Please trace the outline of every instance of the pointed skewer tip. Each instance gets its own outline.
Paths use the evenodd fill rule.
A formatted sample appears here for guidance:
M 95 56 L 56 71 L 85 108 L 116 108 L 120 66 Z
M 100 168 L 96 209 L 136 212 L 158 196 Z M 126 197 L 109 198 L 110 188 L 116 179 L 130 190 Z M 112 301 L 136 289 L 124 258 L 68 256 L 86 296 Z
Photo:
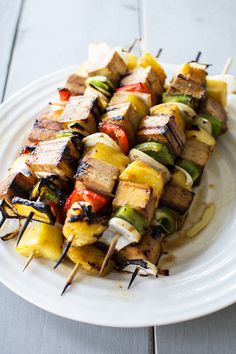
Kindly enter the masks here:
M 33 259 L 35 255 L 35 251 L 33 251 L 26 262 L 23 269 L 22 270 L 23 273 L 25 270 L 31 262 Z
M 140 269 L 139 267 L 136 267 L 132 275 L 129 283 L 127 289 L 129 290 L 136 277 L 137 276 Z
M 16 245 L 17 247 L 19 243 L 28 225 L 32 219 L 34 214 L 34 212 L 30 212 L 30 213 L 26 219 L 23 226 L 22 227 L 19 234 L 18 233 L 17 243 L 16 241 Z
M 109 262 L 114 252 L 115 248 L 116 245 L 118 241 L 121 236 L 118 232 L 114 237 L 110 245 L 106 255 L 103 261 L 99 274 L 99 276 L 103 276 L 102 275 L 105 268 Z
M 79 269 L 80 266 L 77 262 L 74 267 L 62 291 L 61 296 L 63 296 L 63 295 L 66 291 L 69 286 L 73 284 L 72 283 Z
M 53 268 L 54 269 L 56 269 L 62 262 L 65 258 L 68 252 L 68 251 L 72 244 L 72 240 L 69 240 L 66 244 L 66 245 L 63 250 L 61 256 L 56 263 Z

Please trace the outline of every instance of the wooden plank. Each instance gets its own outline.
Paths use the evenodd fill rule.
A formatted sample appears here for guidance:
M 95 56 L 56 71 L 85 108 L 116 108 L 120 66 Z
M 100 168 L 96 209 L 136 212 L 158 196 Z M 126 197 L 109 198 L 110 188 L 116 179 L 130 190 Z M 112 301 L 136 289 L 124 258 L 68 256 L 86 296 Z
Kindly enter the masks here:
M 236 304 L 221 311 L 203 318 L 178 324 L 160 327 L 156 328 L 156 336 L 157 340 L 158 354 L 194 354 L 198 353 L 211 354 L 217 354 L 221 353 L 228 354 L 234 354 L 236 346 L 236 338 L 235 334 L 236 330 L 236 324 L 235 320 L 236 312 Z
M 21 0 L 0 0 L 0 12 L 1 16 L 0 27 L 0 54 L 1 52 L 0 59 L 0 102 L 3 95 L 6 80 L 8 72 L 9 63 L 11 58 L 12 48 L 14 41 L 17 25 L 20 13 L 21 4 Z
M 155 53 L 158 48 L 163 47 L 163 52 L 160 59 L 164 62 L 177 63 L 192 60 L 198 51 L 202 51 L 202 62 L 213 63 L 213 67 L 209 69 L 209 73 L 218 73 L 223 69 L 224 63 L 227 57 L 231 57 L 236 58 L 236 48 L 233 44 L 234 35 L 236 28 L 236 24 L 234 20 L 236 13 L 236 2 L 232 0 L 227 0 L 223 2 L 219 0 L 206 2 L 205 0 L 182 0 L 176 1 L 168 0 L 164 1 L 158 0 L 151 0 L 147 1 L 141 1 L 143 36 L 146 47 Z M 235 59 L 231 69 L 232 74 L 236 69 L 236 61 Z
M 236 12 L 236 3 L 231 0 L 223 2 L 219 0 L 212 2 L 188 0 L 181 0 L 176 2 L 169 0 L 163 1 L 157 0 L 141 1 L 140 0 L 141 16 L 141 20 L 143 37 L 146 48 L 154 52 L 161 47 L 164 49 L 160 59 L 164 62 L 175 63 L 180 63 L 190 60 L 195 57 L 198 50 L 203 51 L 201 62 L 214 63 L 213 67 L 209 69 L 209 73 L 217 73 L 221 71 L 228 56 L 233 57 L 234 61 L 230 71 L 233 73 L 236 69 L 236 49 L 233 45 L 234 34 L 236 29 L 236 25 L 234 20 Z M 224 353 L 235 353 L 235 318 L 236 306 L 234 305 L 215 314 L 197 320 L 174 325 L 165 326 L 156 328 L 155 336 L 156 340 L 155 347 L 158 354 L 167 354 Z
M 0 287 L 0 300 L 1 298 L 0 313 L 1 319 L 0 328 L 1 354 L 8 354 L 18 353 L 31 354 L 72 354 L 76 353 L 87 354 L 109 354 L 113 353 L 118 354 L 151 354 L 149 343 L 151 332 L 147 329 L 123 329 L 109 328 L 89 325 L 64 319 L 41 310 L 36 307 L 25 302 L 7 289 Z
M 72 0 L 66 5 L 65 0 L 54 0 L 50 1 L 50 6 L 47 0 L 39 1 L 27 0 L 23 11 L 21 24 L 18 33 L 16 46 L 14 51 L 13 62 L 11 67 L 9 81 L 7 87 L 7 95 L 11 94 L 26 84 L 43 75 L 70 65 L 82 62 L 87 56 L 87 47 L 89 43 L 103 41 L 113 45 L 121 45 L 128 46 L 134 37 L 137 37 L 139 33 L 138 26 L 138 12 L 136 3 L 131 0 L 122 1 L 118 0 L 111 1 L 107 0 L 96 1 L 90 0 Z
M 138 36 L 139 32 L 137 3 L 131 0 L 115 1 L 104 0 L 100 1 L 84 0 L 72 0 L 66 3 L 62 0 L 40 1 L 26 0 L 19 28 L 7 85 L 6 97 L 26 84 L 39 77 L 52 71 L 81 62 L 86 57 L 88 44 L 92 41 L 106 41 L 112 45 L 128 45 L 134 37 Z M 0 322 L 0 332 L 1 352 L 5 354 L 19 353 L 30 354 L 59 354 L 74 353 L 93 354 L 120 353 L 124 354 L 132 353 L 145 354 L 152 353 L 153 337 L 152 329 L 113 329 L 88 325 L 67 320 L 54 316 L 27 303 L 4 287 L 0 285 L 0 317 L 5 320 Z

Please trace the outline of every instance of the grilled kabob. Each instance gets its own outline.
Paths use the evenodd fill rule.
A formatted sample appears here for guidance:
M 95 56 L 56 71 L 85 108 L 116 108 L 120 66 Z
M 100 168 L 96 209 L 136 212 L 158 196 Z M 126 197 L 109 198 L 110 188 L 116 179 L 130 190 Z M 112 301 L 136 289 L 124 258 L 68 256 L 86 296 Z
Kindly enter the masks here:
M 77 188 L 82 189 L 81 183 L 91 192 L 99 194 L 104 197 L 109 198 L 116 184 L 115 182 L 120 174 L 130 161 L 126 156 L 121 154 L 121 151 L 127 155 L 130 147 L 135 145 L 135 136 L 140 120 L 144 115 L 147 110 L 146 102 L 148 97 L 148 106 L 152 105 L 152 96 L 150 92 L 142 92 L 146 86 L 145 82 L 134 82 L 130 85 L 126 85 L 124 92 L 126 94 L 124 99 L 120 99 L 118 102 L 113 100 L 120 91 L 120 87 L 112 97 L 102 117 L 99 125 L 99 129 L 103 134 L 95 134 L 94 138 L 97 143 L 93 142 L 93 136 L 86 137 L 83 141 L 85 144 L 85 153 L 76 175 L 77 183 L 76 181 L 75 196 Z M 96 237 L 87 240 L 84 233 L 78 232 L 78 229 L 72 232 L 71 227 L 71 211 L 69 208 L 64 229 L 65 237 L 70 241 L 66 244 L 70 246 L 74 242 L 79 246 L 94 242 L 98 239 L 98 235 L 102 233 L 101 229 L 97 231 Z M 89 85 L 93 87 L 93 94 L 95 89 L 100 90 L 100 85 L 97 84 L 96 77 L 88 80 Z M 146 69 L 140 67 L 139 69 L 144 71 L 143 80 L 146 80 Z M 77 197 L 81 201 L 81 193 L 77 193 Z M 93 228 L 91 225 L 89 229 L 94 234 Z M 118 145 L 108 137 L 110 137 L 118 143 Z M 103 90 L 101 92 L 103 95 L 107 93 Z M 157 93 L 161 95 L 163 89 Z M 158 80 L 159 87 L 162 85 Z M 78 204 L 76 207 L 78 213 Z M 132 75 L 131 72 L 128 76 Z M 136 79 L 139 80 L 140 76 Z M 81 226 L 81 220 L 79 226 Z
M 62 102 L 58 103 L 56 111 L 54 103 L 53 111 L 43 115 L 35 122 L 33 130 L 29 137 L 31 145 L 24 149 L 24 155 L 28 154 L 30 156 L 26 156 L 24 170 L 28 169 L 34 178 L 29 187 L 25 180 L 25 174 L 14 177 L 12 171 L 11 176 L 13 181 L 7 180 L 2 186 L 2 196 L 6 195 L 11 197 L 11 205 L 7 204 L 7 197 L 4 201 L 2 208 L 4 208 L 4 218 L 6 218 L 5 214 L 13 205 L 13 213 L 10 209 L 10 217 L 16 216 L 22 218 L 27 217 L 26 222 L 19 235 L 18 243 L 31 219 L 50 224 L 55 224 L 56 218 L 54 207 L 63 207 L 66 197 L 71 190 L 71 186 L 80 155 L 80 137 L 88 135 L 96 131 L 98 116 L 101 112 L 103 108 L 98 95 L 93 97 L 85 96 L 71 97 L 71 91 L 64 89 L 59 91 Z M 66 191 L 65 197 L 58 206 L 50 201 L 55 200 L 59 201 L 57 193 L 60 188 L 62 195 L 65 188 Z M 23 249 L 25 243 L 26 249 L 30 234 L 29 231 L 22 240 L 19 252 Z M 63 223 L 64 219 L 60 219 L 59 222 Z M 19 180 L 18 187 L 15 182 Z M 59 257 L 54 255 L 54 259 Z M 38 230 L 42 231 L 39 226 Z
M 185 91 L 176 93 L 169 89 L 168 92 L 163 94 L 163 100 L 168 105 L 160 105 L 151 109 L 153 113 L 161 112 L 164 114 L 163 108 L 174 109 L 179 108 L 186 120 L 185 124 L 189 130 L 186 130 L 186 142 L 180 154 L 177 158 L 175 167 L 172 171 L 172 177 L 171 182 L 165 186 L 164 191 L 160 199 L 160 206 L 156 209 L 152 223 L 164 235 L 168 235 L 176 231 L 182 226 L 187 214 L 193 200 L 192 186 L 198 184 L 204 167 L 214 148 L 215 144 L 215 138 L 221 133 L 225 131 L 226 119 L 226 115 L 222 100 L 214 104 L 215 116 L 209 114 L 209 107 L 206 115 L 206 102 L 212 101 L 211 92 L 209 92 L 202 102 L 197 102 L 194 94 L 190 97 L 189 90 L 187 96 Z M 120 268 L 126 271 L 132 271 L 133 275 L 129 287 L 139 271 L 140 275 L 146 272 L 151 274 L 160 254 L 160 238 L 151 238 L 147 233 L 150 244 L 156 245 L 158 250 L 154 263 L 147 263 L 150 261 L 149 254 L 142 253 L 142 241 L 136 245 L 134 244 L 123 249 L 118 253 L 116 258 Z M 142 151 L 150 156 L 158 159 L 158 154 L 161 150 L 158 144 L 164 142 L 158 138 L 152 130 L 148 142 L 140 144 Z M 225 97 L 226 93 L 225 86 L 216 81 L 215 90 L 218 97 Z M 189 80 L 198 80 L 199 68 L 198 66 L 194 76 L 192 71 L 195 65 L 191 68 L 190 72 L 186 72 L 186 65 L 184 65 L 185 71 Z M 149 127 L 141 125 L 141 141 L 144 141 L 144 136 L 148 137 L 147 131 Z M 199 114 L 194 114 L 191 108 L 184 107 L 186 104 L 192 107 L 195 98 L 195 107 L 199 106 Z M 130 156 L 134 153 L 139 154 L 134 148 Z M 204 90 L 204 80 L 202 80 L 202 87 Z M 151 129 L 156 129 L 153 123 Z M 192 85 L 193 92 L 196 85 Z M 200 77 L 204 78 L 202 72 Z M 172 105 L 176 102 L 176 106 Z M 178 118 L 179 123 L 182 123 Z

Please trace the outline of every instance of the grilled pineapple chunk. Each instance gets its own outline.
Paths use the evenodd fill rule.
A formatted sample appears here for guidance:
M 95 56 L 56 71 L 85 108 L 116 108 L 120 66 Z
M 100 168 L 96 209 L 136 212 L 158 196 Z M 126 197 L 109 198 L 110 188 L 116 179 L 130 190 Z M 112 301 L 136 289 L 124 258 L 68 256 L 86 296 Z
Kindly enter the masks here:
M 147 185 L 153 188 L 153 193 L 155 198 L 156 206 L 162 193 L 164 184 L 163 179 L 163 178 L 160 173 L 159 173 L 154 169 L 145 163 L 139 160 L 136 160 L 130 164 L 122 173 L 120 176 L 120 180 L 125 181 Z
M 78 264 L 79 264 L 81 268 L 85 271 L 89 273 L 95 274 L 99 274 L 99 272 L 103 263 L 104 257 L 105 259 L 105 254 L 101 249 L 97 248 L 95 243 L 95 245 L 88 245 L 81 247 L 73 247 L 75 246 L 70 247 L 69 252 L 68 250 L 67 256 L 73 263 Z M 108 265 L 105 267 L 104 271 L 104 275 L 108 274 L 112 269 L 114 266 L 114 262 L 110 261 Z
M 43 223 L 37 223 L 35 222 L 25 230 L 20 242 L 16 249 L 21 255 L 28 257 L 34 252 L 34 257 L 39 257 L 55 261 L 61 256 L 61 252 L 63 243 L 63 238 L 62 231 L 60 227 L 47 224 Z
M 146 52 L 143 52 L 141 57 L 139 61 L 139 64 L 140 66 L 145 68 L 146 67 L 151 66 L 157 75 L 161 83 L 164 84 L 164 83 L 166 76 L 165 71 L 157 60 L 157 59 L 153 57 L 150 53 Z
M 71 207 L 68 212 L 63 229 L 63 233 L 66 239 L 73 237 L 73 245 L 79 247 L 95 243 L 99 237 L 107 227 L 107 222 L 106 218 L 98 215 L 93 212 L 90 203 L 78 202 L 80 203 L 74 203 Z
M 131 53 L 127 53 L 126 62 L 129 70 L 132 70 L 136 68 L 138 64 L 138 59 L 136 55 Z
M 97 143 L 91 148 L 90 149 L 88 155 L 96 159 L 103 161 L 112 165 L 118 168 L 121 172 L 125 169 L 129 162 L 129 158 L 121 152 L 103 143 Z
M 206 92 L 207 96 L 210 96 L 220 103 L 222 105 L 225 107 L 226 107 L 227 103 L 227 84 L 225 81 L 221 80 L 211 79 L 213 78 L 208 77 L 206 81 Z
M 170 103 L 166 103 L 160 104 L 155 106 L 150 109 L 151 115 L 162 114 L 173 115 L 175 118 L 180 127 L 184 130 L 185 128 L 185 121 L 181 114 L 179 109 L 177 105 L 174 103 L 172 103 L 168 102 Z
M 202 84 L 203 83 L 205 82 L 207 73 L 206 72 L 204 69 L 205 69 L 205 66 L 197 63 L 190 63 L 192 62 L 183 64 L 180 70 L 180 74 L 184 75 L 184 76 Z
M 212 150 L 213 150 L 216 144 L 216 139 L 205 130 L 201 129 L 199 131 L 195 130 L 192 130 L 186 131 L 186 137 L 189 138 L 194 138 L 197 140 L 210 146 Z

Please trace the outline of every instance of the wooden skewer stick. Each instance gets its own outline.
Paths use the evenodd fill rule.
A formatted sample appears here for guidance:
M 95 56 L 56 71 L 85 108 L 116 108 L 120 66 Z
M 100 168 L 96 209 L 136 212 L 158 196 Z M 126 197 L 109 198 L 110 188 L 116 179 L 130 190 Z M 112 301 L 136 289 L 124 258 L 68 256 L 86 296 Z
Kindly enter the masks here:
M 159 58 L 163 50 L 163 48 L 160 48 L 157 53 L 155 57 L 155 58 Z
M 222 71 L 222 75 L 223 75 L 227 74 L 232 64 L 232 59 L 233 58 L 229 57 L 226 62 Z
M 195 57 L 195 62 L 198 62 L 202 54 L 202 53 L 200 50 L 197 54 L 196 59 Z
M 35 255 L 35 251 L 33 251 L 27 260 L 27 262 L 25 264 L 23 269 L 22 270 L 23 273 L 25 270 L 33 259 Z
M 0 222 L 0 229 L 4 223 L 6 219 L 6 216 L 3 216 Z
M 67 289 L 72 283 L 79 269 L 79 265 L 78 263 L 76 264 L 75 265 L 65 285 L 61 294 L 61 296 L 64 294 Z
M 119 233 L 116 233 L 110 245 L 106 255 L 103 261 L 99 274 L 101 277 L 104 270 L 112 256 L 114 252 L 116 245 L 118 241 L 121 236 Z
M 57 262 L 56 263 L 54 267 L 55 270 L 62 262 L 65 258 L 70 247 L 71 247 L 74 237 L 74 235 L 71 235 L 67 240 L 66 244 L 62 252 L 61 256 Z
M 19 235 L 18 236 L 16 245 L 18 246 L 19 243 L 28 225 L 32 219 L 34 214 L 35 213 L 31 211 L 27 218 L 26 219 L 23 226 L 20 231 Z
M 138 41 L 140 41 L 140 38 L 134 38 L 134 39 L 131 44 L 127 50 L 128 53 L 130 53 L 133 49 Z
M 130 281 L 127 288 L 128 290 L 130 288 L 136 277 L 137 276 L 140 269 L 141 268 L 137 266 L 132 274 Z

